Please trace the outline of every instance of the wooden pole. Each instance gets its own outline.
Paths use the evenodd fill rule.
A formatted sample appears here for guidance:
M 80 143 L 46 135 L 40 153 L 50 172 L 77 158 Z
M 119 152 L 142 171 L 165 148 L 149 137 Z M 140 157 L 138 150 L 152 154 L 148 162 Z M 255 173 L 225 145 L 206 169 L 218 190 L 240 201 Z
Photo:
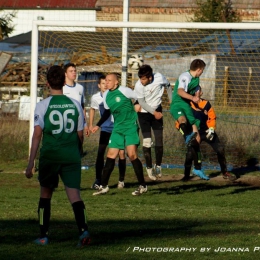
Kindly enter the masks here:
M 223 106 L 226 107 L 228 102 L 228 81 L 229 71 L 229 67 L 227 66 L 225 66 L 224 80 L 223 93 Z
M 249 67 L 249 76 L 247 86 L 246 92 L 247 90 L 246 100 L 246 102 L 247 108 L 249 103 L 250 97 L 250 89 L 252 74 L 252 69 L 253 68 Z

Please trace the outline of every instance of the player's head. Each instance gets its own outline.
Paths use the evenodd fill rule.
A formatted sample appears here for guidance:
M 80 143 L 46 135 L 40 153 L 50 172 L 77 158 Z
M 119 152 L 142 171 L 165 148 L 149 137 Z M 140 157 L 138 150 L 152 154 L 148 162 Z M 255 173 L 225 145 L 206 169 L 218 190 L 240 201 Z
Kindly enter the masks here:
M 142 85 L 145 86 L 151 83 L 151 82 L 153 78 L 153 69 L 149 66 L 151 65 L 143 65 L 139 68 L 138 75 L 138 76 Z
M 119 81 L 117 73 L 109 73 L 106 77 L 106 85 L 107 89 L 112 90 L 116 89 L 119 85 Z
M 64 69 L 66 78 L 67 80 L 71 80 L 73 81 L 75 80 L 77 76 L 76 65 L 73 63 L 66 63 L 68 64 L 64 65 Z
M 61 90 L 63 88 L 65 80 L 65 75 L 64 71 L 61 66 L 55 65 L 51 67 L 50 68 L 47 73 L 47 81 L 49 85 L 52 89 L 59 90 Z
M 101 75 L 98 80 L 98 86 L 100 90 L 102 93 L 106 91 L 107 90 L 106 83 L 106 76 L 105 75 Z
M 205 62 L 202 60 L 200 59 L 196 59 L 192 61 L 190 65 L 190 71 L 194 73 L 191 74 L 195 77 L 198 77 L 203 73 L 204 69 L 206 66 Z

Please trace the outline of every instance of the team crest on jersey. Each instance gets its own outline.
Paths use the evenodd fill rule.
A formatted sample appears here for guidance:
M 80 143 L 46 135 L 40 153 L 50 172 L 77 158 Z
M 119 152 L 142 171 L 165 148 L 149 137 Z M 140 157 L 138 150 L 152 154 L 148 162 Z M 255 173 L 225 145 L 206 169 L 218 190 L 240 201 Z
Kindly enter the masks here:
M 39 115 L 35 115 L 34 117 L 34 121 L 37 122 L 39 118 Z
M 115 100 L 116 102 L 120 102 L 121 100 L 121 98 L 120 97 L 116 97 Z

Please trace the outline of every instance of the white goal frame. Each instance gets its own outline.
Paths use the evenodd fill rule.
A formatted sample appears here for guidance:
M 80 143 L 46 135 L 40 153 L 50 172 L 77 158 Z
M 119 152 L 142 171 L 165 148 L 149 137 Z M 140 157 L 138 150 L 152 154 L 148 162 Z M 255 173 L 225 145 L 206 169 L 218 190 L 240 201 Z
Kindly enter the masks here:
M 187 22 L 183 23 L 179 22 L 172 23 L 164 22 L 166 23 L 150 22 L 131 22 L 125 21 L 121 22 L 99 21 L 95 22 L 83 21 L 70 21 L 69 26 L 67 21 L 57 21 L 35 20 L 32 25 L 31 58 L 31 73 L 30 96 L 31 100 L 30 105 L 30 116 L 29 139 L 29 149 L 30 151 L 34 125 L 34 110 L 37 102 L 37 98 L 38 58 L 38 36 L 40 28 L 49 27 L 53 28 L 56 27 L 82 27 L 94 29 L 103 27 L 104 28 L 120 28 L 124 29 L 122 33 L 123 33 L 122 45 L 122 80 L 121 85 L 126 85 L 127 63 L 127 47 L 128 43 L 127 38 L 128 37 L 126 31 L 133 28 L 151 29 L 162 30 L 194 29 L 219 29 L 230 30 L 228 29 L 243 30 L 247 29 L 250 30 L 260 30 L 260 23 L 195 23 Z

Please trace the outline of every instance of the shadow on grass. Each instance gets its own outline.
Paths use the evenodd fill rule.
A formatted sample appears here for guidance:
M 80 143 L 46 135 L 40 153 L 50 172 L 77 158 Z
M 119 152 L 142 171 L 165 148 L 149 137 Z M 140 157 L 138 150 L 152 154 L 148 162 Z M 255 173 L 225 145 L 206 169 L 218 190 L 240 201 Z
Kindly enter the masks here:
M 234 168 L 230 171 L 235 175 L 236 175 L 237 178 L 241 177 L 241 176 L 246 174 L 249 173 L 257 171 L 260 171 L 260 167 L 258 165 L 259 162 L 257 158 L 251 158 L 247 160 L 247 165 L 245 166 Z
M 260 167 L 258 166 L 244 166 L 246 167 L 241 167 L 232 169 L 232 171 L 231 172 L 236 175 L 237 178 L 241 177 L 242 175 L 246 175 L 247 173 L 251 173 L 256 171 L 260 171 Z
M 224 191 L 234 186 L 235 190 L 229 190 L 228 193 L 231 194 L 239 193 L 254 190 L 258 190 L 260 186 L 260 176 L 259 179 L 259 185 L 256 185 L 256 183 L 244 182 L 237 180 L 233 181 L 225 180 L 221 178 L 222 182 L 213 180 L 207 181 L 199 179 L 195 176 L 194 179 L 191 177 L 190 181 L 184 182 L 180 180 L 167 180 L 151 181 L 147 182 L 148 190 L 148 194 L 159 194 L 164 193 L 168 195 L 174 195 L 187 193 L 202 192 L 217 190 L 223 190 L 219 196 L 228 194 Z M 125 182 L 125 188 L 134 190 L 139 185 L 135 182 Z M 117 184 L 109 185 L 110 189 L 109 194 L 114 195 L 118 193 Z M 210 177 L 215 177 L 214 174 L 210 174 Z
M 189 237 L 189 238 L 218 236 L 225 236 L 230 234 L 230 229 L 220 228 L 218 226 L 228 227 L 233 226 L 232 231 L 232 235 L 238 234 L 242 236 L 245 233 L 256 232 L 249 219 L 250 226 L 243 219 L 243 225 L 241 225 L 241 220 L 222 220 L 218 218 L 209 219 L 205 218 L 193 220 L 175 217 L 171 219 L 166 219 L 162 218 L 158 220 L 150 219 L 140 220 L 142 219 L 130 220 L 118 220 L 108 219 L 104 221 L 97 221 L 93 220 L 89 222 L 92 241 L 91 246 L 108 246 L 112 244 L 124 245 L 130 240 L 134 240 L 136 244 L 142 243 L 144 238 L 147 242 L 152 241 L 151 246 L 156 244 L 161 240 L 173 239 L 177 238 L 179 239 Z M 0 223 L 1 230 L 0 239 L 1 246 L 7 245 L 18 246 L 32 244 L 33 240 L 37 238 L 38 230 L 38 222 L 35 220 L 1 220 Z M 51 220 L 50 237 L 51 244 L 66 242 L 71 242 L 77 245 L 78 233 L 76 225 L 74 221 L 61 221 Z M 259 225 L 260 223 L 255 223 L 255 225 Z M 159 241 L 155 242 L 156 238 Z

